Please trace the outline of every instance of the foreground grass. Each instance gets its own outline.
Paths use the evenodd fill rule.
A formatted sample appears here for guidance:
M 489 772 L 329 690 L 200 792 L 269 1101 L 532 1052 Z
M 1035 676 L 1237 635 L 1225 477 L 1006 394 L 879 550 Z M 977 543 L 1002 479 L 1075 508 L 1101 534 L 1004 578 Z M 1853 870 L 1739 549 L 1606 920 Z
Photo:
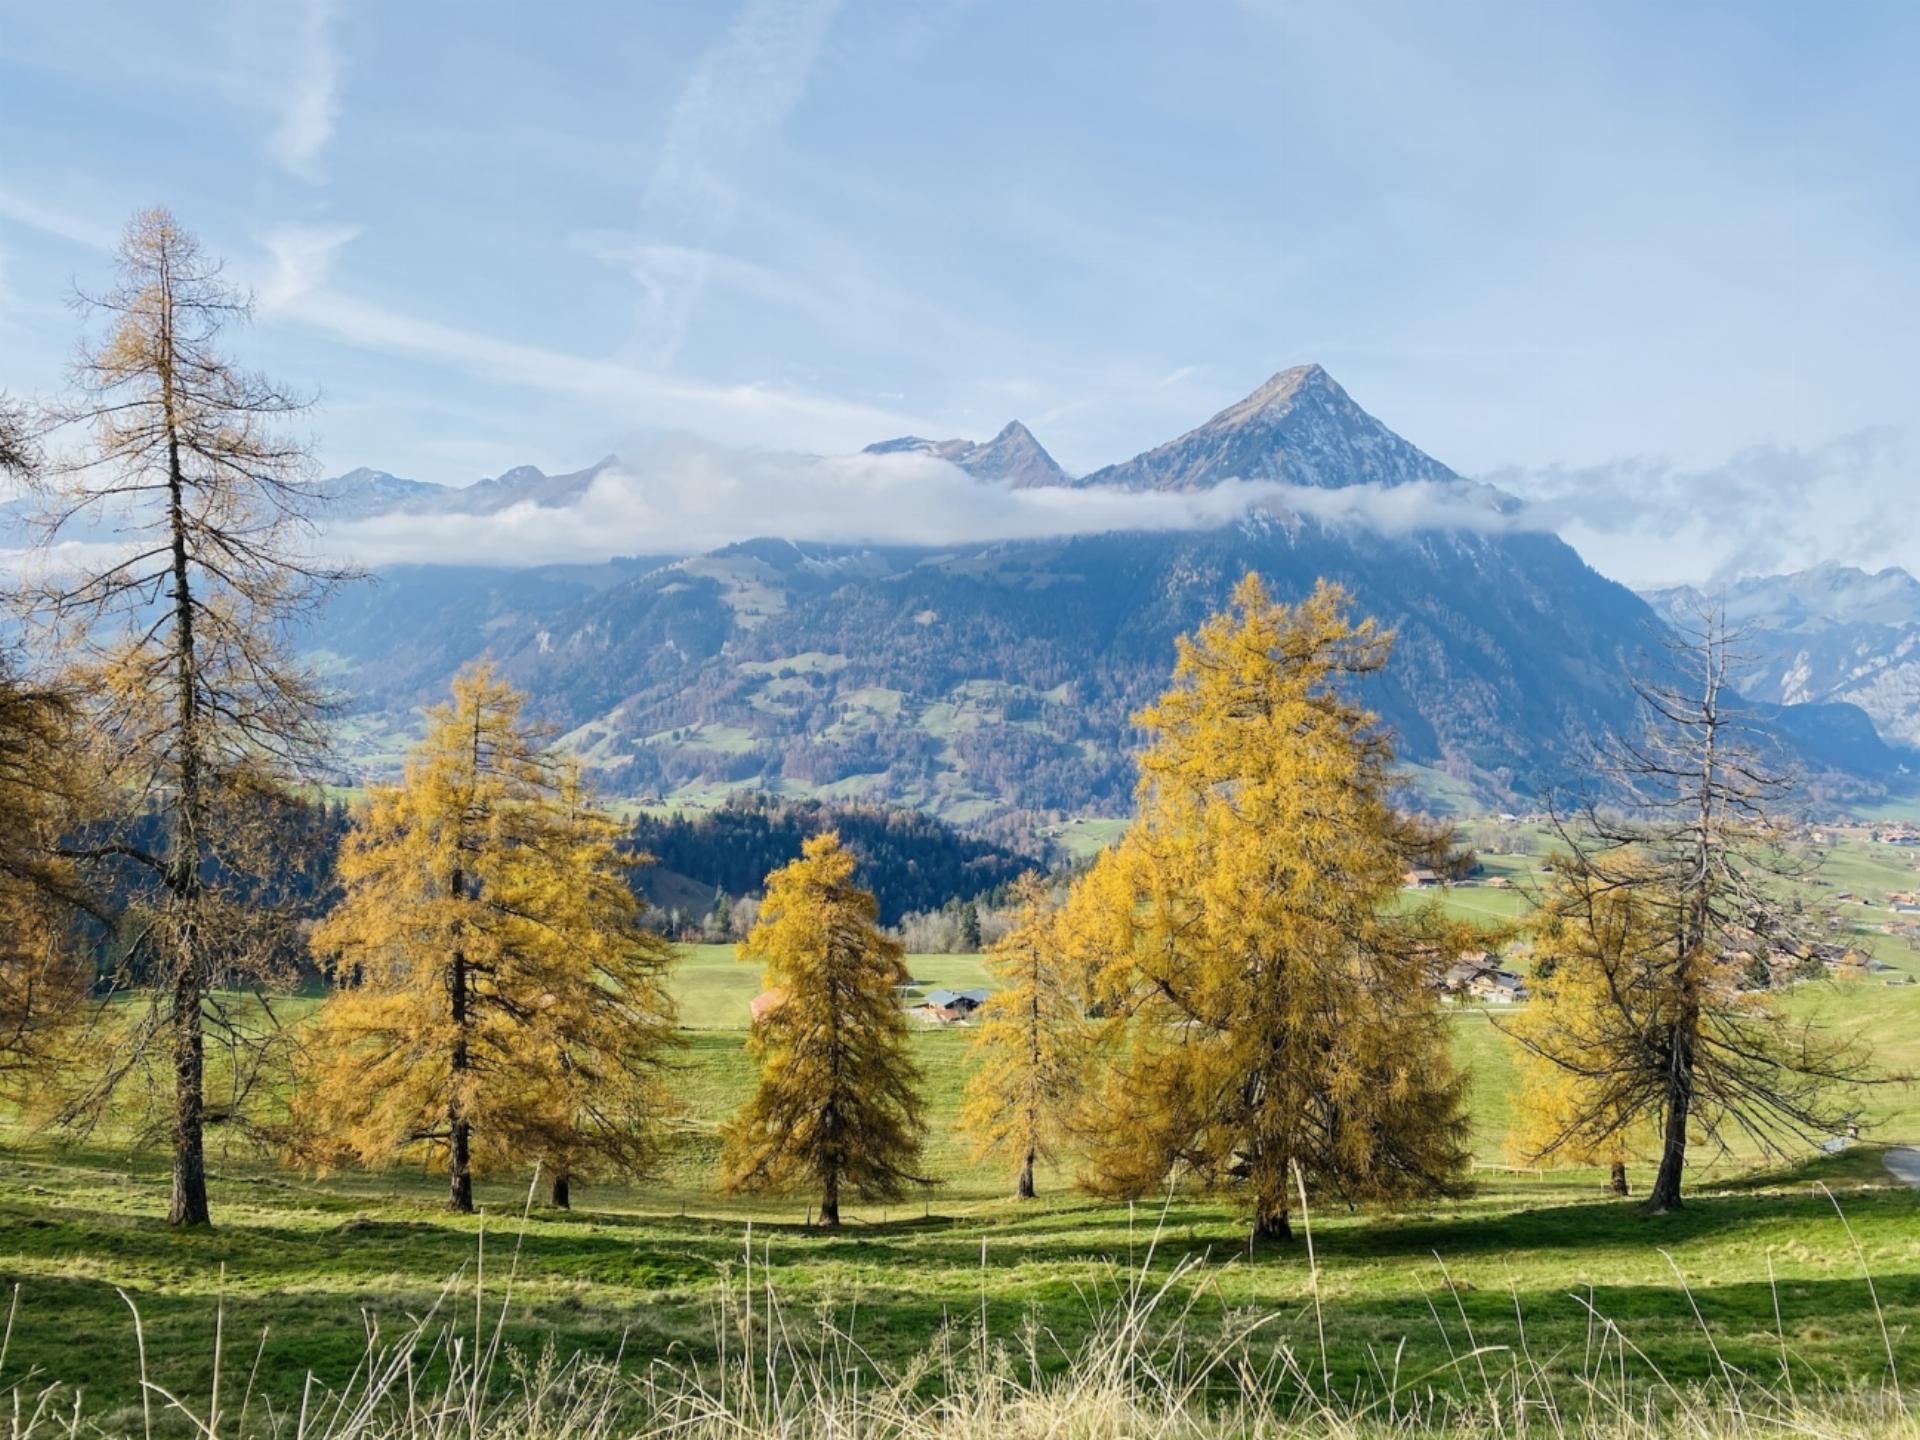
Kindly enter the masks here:
M 1048 1338 L 1035 1362 L 1047 1374 L 1064 1373 L 1135 1278 L 1167 1287 L 1192 1345 L 1215 1346 L 1257 1316 L 1264 1343 L 1326 1358 L 1323 1380 L 1342 1394 L 1375 1383 L 1388 1364 L 1465 1400 L 1472 1390 L 1454 1367 L 1477 1346 L 1499 1346 L 1569 1384 L 1591 1360 L 1596 1324 L 1631 1337 L 1630 1369 L 1681 1386 L 1705 1385 L 1728 1374 L 1780 1378 L 1783 1360 L 1798 1384 L 1848 1387 L 1887 1379 L 1892 1362 L 1920 1376 L 1920 1195 L 1888 1185 L 1876 1154 L 1865 1148 L 1784 1173 L 1729 1181 L 1678 1215 L 1656 1219 L 1600 1195 L 1597 1175 L 1497 1181 L 1472 1201 L 1419 1210 L 1322 1211 L 1314 1216 L 1315 1271 L 1303 1245 L 1246 1255 L 1242 1221 L 1229 1207 L 1182 1195 L 1154 1214 L 1060 1196 L 1031 1207 L 993 1199 L 862 1214 L 838 1236 L 803 1229 L 789 1207 L 728 1205 L 697 1197 L 596 1190 L 591 1213 L 527 1210 L 525 1186 L 485 1188 L 486 1216 L 462 1219 L 439 1210 L 435 1177 L 357 1177 L 321 1183 L 223 1166 L 214 1185 L 218 1229 L 179 1235 L 164 1225 L 164 1177 L 153 1164 L 98 1155 L 16 1155 L 0 1185 L 0 1273 L 19 1287 L 3 1380 L 84 1386 L 88 1409 L 125 1422 L 138 1398 L 132 1306 L 138 1306 L 150 1368 L 175 1394 L 211 1394 L 215 1310 L 222 1310 L 230 1391 L 258 1364 L 257 1394 L 293 1406 L 308 1372 L 340 1385 L 364 1357 L 368 1325 L 390 1336 L 433 1308 L 454 1276 L 461 1312 L 472 1315 L 477 1281 L 499 1288 L 510 1264 L 517 1274 L 504 1344 L 592 1361 L 717 1363 L 724 1340 L 713 1319 L 746 1267 L 803 1328 L 826 1315 L 847 1331 L 869 1378 L 910 1371 L 945 1330 L 977 1323 L 1005 1338 L 1036 1322 Z
M 77 1434 L 286 1436 L 302 1440 L 602 1440 L 873 1437 L 877 1440 L 992 1440 L 1071 1436 L 1166 1440 L 1446 1437 L 1732 1440 L 1814 1435 L 1839 1440 L 1914 1440 L 1917 1398 L 1891 1372 L 1834 1386 L 1804 1374 L 1783 1329 L 1777 1331 L 1777 1373 L 1756 1374 L 1733 1365 L 1697 1306 L 1694 1345 L 1715 1361 L 1703 1379 L 1675 1380 L 1655 1365 L 1631 1331 L 1593 1307 L 1579 1350 L 1540 1358 L 1516 1319 L 1517 1344 L 1478 1334 L 1466 1309 L 1432 1312 L 1446 1354 L 1423 1370 L 1402 1345 L 1350 1381 L 1334 1371 L 1314 1262 L 1307 1262 L 1314 1334 L 1298 1338 L 1269 1323 L 1285 1316 L 1222 1303 L 1214 1281 L 1225 1272 L 1189 1259 L 1156 1274 L 1155 1258 L 1105 1271 L 1109 1291 L 1087 1300 L 1084 1330 L 1068 1338 L 1043 1325 L 998 1326 L 987 1307 L 951 1318 L 904 1364 L 881 1361 L 851 1327 L 824 1313 L 811 1320 L 792 1311 L 747 1244 L 739 1266 L 717 1282 L 704 1351 L 690 1346 L 647 1361 L 516 1345 L 510 1331 L 520 1273 L 518 1252 L 488 1291 L 477 1255 L 470 1282 L 457 1276 L 415 1317 L 367 1325 L 362 1355 L 343 1378 L 304 1377 L 296 1401 L 263 1339 L 242 1376 L 226 1363 L 225 1297 L 216 1303 L 212 1374 L 201 1392 L 154 1368 L 131 1298 L 137 1401 L 102 1411 L 82 1390 L 31 1375 L 11 1386 L 10 1440 L 52 1440 Z

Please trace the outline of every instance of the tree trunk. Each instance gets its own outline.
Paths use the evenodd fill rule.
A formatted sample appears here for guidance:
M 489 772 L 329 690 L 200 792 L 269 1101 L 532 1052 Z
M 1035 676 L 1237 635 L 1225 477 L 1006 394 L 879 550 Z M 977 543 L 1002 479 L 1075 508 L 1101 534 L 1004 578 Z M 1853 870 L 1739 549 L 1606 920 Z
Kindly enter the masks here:
M 200 897 L 200 850 L 201 782 L 197 663 L 184 508 L 184 480 L 174 422 L 170 369 L 166 379 L 173 618 L 179 789 L 174 801 L 172 847 L 164 877 L 176 923 L 166 941 L 173 951 L 174 987 L 171 1016 L 175 1081 L 173 1136 L 173 1190 L 168 1219 L 175 1226 L 200 1226 L 210 1224 L 204 1157 L 204 1019 L 205 977 L 199 952 L 195 911 Z
M 1617 1159 L 1612 1162 L 1609 1189 L 1613 1194 L 1624 1197 L 1630 1194 L 1625 1160 Z
M 1017 1195 L 1020 1200 L 1030 1200 L 1035 1198 L 1034 1171 L 1036 1158 L 1034 1149 L 1029 1148 L 1025 1154 L 1023 1166 L 1019 1175 Z
M 464 952 L 455 950 L 449 975 L 450 1012 L 454 1028 L 453 1048 L 450 1063 L 450 1087 L 448 1106 L 450 1209 L 460 1213 L 471 1213 L 474 1207 L 471 1167 L 471 1126 L 465 1112 L 465 1087 L 469 1063 L 468 1034 L 468 979 Z M 456 867 L 451 878 L 451 891 L 456 897 L 463 893 L 464 879 L 461 870 Z
M 840 1224 L 839 1191 L 839 1178 L 837 1173 L 829 1173 L 824 1184 L 819 1223 L 823 1228 L 837 1229 Z
M 190 943 L 180 961 L 174 992 L 172 1016 L 175 1081 L 175 1108 L 173 1130 L 172 1198 L 168 1220 L 175 1226 L 202 1226 L 210 1223 L 203 1140 L 204 1049 L 202 1023 L 202 997 L 199 969 Z
M 453 1122 L 449 1154 L 449 1208 L 456 1213 L 470 1214 L 474 1210 L 471 1165 L 471 1126 L 464 1120 L 457 1120 Z
M 551 1200 L 553 1208 L 570 1211 L 570 1176 L 563 1172 L 555 1174 L 552 1181 Z
M 1257 1194 L 1252 1232 L 1252 1240 L 1256 1244 L 1272 1241 L 1290 1241 L 1293 1237 L 1289 1217 L 1289 1209 L 1284 1199 Z
M 1646 1202 L 1648 1212 L 1658 1214 L 1683 1208 L 1682 1179 L 1687 1143 L 1687 1132 L 1691 1095 L 1691 1052 L 1689 1043 L 1683 1035 L 1676 1037 L 1670 1071 L 1661 1158 L 1652 1189 Z

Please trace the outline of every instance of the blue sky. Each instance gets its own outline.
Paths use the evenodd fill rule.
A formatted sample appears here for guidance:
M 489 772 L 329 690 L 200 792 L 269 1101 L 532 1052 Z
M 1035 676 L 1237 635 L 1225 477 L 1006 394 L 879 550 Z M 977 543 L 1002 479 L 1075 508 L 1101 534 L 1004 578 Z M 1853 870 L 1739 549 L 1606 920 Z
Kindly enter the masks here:
M 1905 3 L 1552 4 L 990 0 L 655 0 L 566 5 L 318 0 L 174 5 L 0 1 L 0 388 L 45 391 L 74 342 L 70 284 L 103 276 L 112 235 L 137 205 L 168 203 L 260 296 L 247 358 L 324 394 L 313 423 L 322 461 L 458 483 L 523 462 L 570 469 L 658 430 L 684 430 L 726 445 L 842 451 L 900 431 L 985 436 L 1018 415 L 1074 470 L 1121 458 L 1193 424 L 1285 365 L 1318 359 L 1372 412 L 1451 464 L 1567 506 L 1569 535 L 1604 568 L 1639 581 L 1834 559 L 1920 563 L 1911 515 L 1920 352 L 1920 7 Z

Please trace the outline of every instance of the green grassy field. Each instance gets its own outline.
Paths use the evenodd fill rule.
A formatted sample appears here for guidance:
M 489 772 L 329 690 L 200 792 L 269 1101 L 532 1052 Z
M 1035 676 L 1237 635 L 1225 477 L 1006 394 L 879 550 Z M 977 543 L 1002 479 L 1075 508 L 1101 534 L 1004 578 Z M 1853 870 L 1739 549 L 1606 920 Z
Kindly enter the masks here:
M 984 1317 L 997 1334 L 1014 1334 L 1036 1312 L 1063 1356 L 1134 1274 L 1163 1279 L 1182 1257 L 1205 1257 L 1174 1297 L 1203 1336 L 1254 1310 L 1271 1314 L 1270 1339 L 1310 1354 L 1317 1344 L 1312 1278 L 1302 1247 L 1245 1255 L 1241 1222 L 1230 1208 L 1191 1196 L 1137 1211 L 1085 1201 L 1062 1189 L 1022 1207 L 969 1183 L 894 1210 L 862 1212 L 836 1237 L 802 1230 L 795 1205 L 719 1203 L 701 1191 L 597 1189 L 569 1216 L 535 1208 L 521 1221 L 525 1185 L 498 1180 L 481 1187 L 487 1217 L 463 1220 L 441 1212 L 435 1178 L 399 1174 L 315 1183 L 238 1163 L 218 1166 L 215 1230 L 181 1236 L 163 1226 L 163 1168 L 107 1153 L 15 1156 L 0 1187 L 0 1254 L 20 1296 L 5 1377 L 40 1376 L 85 1385 L 106 1422 L 134 1426 L 131 1300 L 139 1306 L 152 1373 L 180 1395 L 208 1394 L 216 1304 L 223 1301 L 230 1388 L 261 1352 L 265 1394 L 285 1405 L 309 1370 L 337 1384 L 361 1357 L 370 1320 L 392 1328 L 430 1308 L 451 1276 L 462 1275 L 449 1313 L 471 1317 L 483 1249 L 489 1316 L 513 1273 L 512 1339 L 519 1347 L 635 1357 L 713 1352 L 712 1308 L 725 1277 L 739 1272 L 751 1234 L 754 1272 L 801 1326 L 818 1310 L 850 1327 L 873 1364 L 901 1367 L 943 1327 Z M 1709 1185 L 1685 1213 L 1655 1221 L 1598 1194 L 1598 1176 L 1489 1177 L 1474 1200 L 1392 1211 L 1324 1206 L 1313 1223 L 1329 1364 L 1348 1385 L 1398 1350 L 1404 1375 L 1444 1374 L 1450 1348 L 1527 1343 L 1536 1356 L 1574 1371 L 1590 1330 L 1583 1300 L 1620 1326 L 1649 1363 L 1676 1382 L 1708 1378 L 1716 1363 L 1700 1336 L 1703 1318 L 1725 1362 L 1756 1374 L 1774 1374 L 1783 1339 L 1803 1382 L 1883 1372 L 1876 1295 L 1901 1363 L 1920 1366 L 1920 1200 L 1887 1186 L 1875 1151 L 1864 1149 L 1781 1172 Z M 1833 1188 L 1847 1225 L 1815 1181 Z
M 681 1006 L 680 1024 L 694 1031 L 743 1031 L 748 1022 L 748 1002 L 765 987 L 760 966 L 739 960 L 732 945 L 682 945 L 675 971 L 676 992 Z M 905 957 L 913 979 L 931 987 L 968 988 L 988 984 L 982 958 L 972 955 L 916 955 Z M 911 1001 L 919 997 L 916 990 L 903 997 Z
M 1203 1333 L 1256 1311 L 1270 1316 L 1270 1336 L 1308 1352 L 1323 1325 L 1335 1378 L 1355 1382 L 1403 1344 L 1401 1373 L 1421 1375 L 1482 1344 L 1525 1343 L 1536 1361 L 1576 1369 L 1592 1335 L 1586 1302 L 1618 1322 L 1648 1363 L 1676 1380 L 1703 1377 L 1717 1361 L 1701 1338 L 1703 1317 L 1725 1364 L 1778 1375 L 1782 1344 L 1805 1379 L 1877 1375 L 1887 1362 L 1873 1306 L 1876 1294 L 1898 1360 L 1920 1375 L 1920 1194 L 1892 1185 L 1879 1158 L 1884 1144 L 1920 1142 L 1920 1115 L 1908 1090 L 1884 1087 L 1862 1097 L 1869 1142 L 1837 1155 L 1760 1166 L 1753 1155 L 1700 1156 L 1687 1211 L 1656 1220 L 1602 1194 L 1597 1173 L 1510 1171 L 1502 1161 L 1517 1079 L 1498 1015 L 1466 1008 L 1450 1015 L 1458 1057 L 1472 1073 L 1478 1192 L 1463 1202 L 1349 1210 L 1323 1195 L 1312 1212 L 1322 1316 L 1302 1246 L 1245 1254 L 1243 1220 L 1230 1202 L 1194 1193 L 1131 1210 L 1076 1195 L 1068 1172 L 1043 1172 L 1043 1200 L 1025 1207 L 1006 1198 L 1006 1175 L 975 1163 L 954 1127 L 973 1037 L 965 1031 L 915 1031 L 929 1102 L 928 1191 L 896 1205 L 855 1207 L 839 1236 L 804 1229 L 810 1196 L 736 1201 L 711 1193 L 716 1124 L 749 1093 L 754 1071 L 744 1047 L 746 1006 L 762 977 L 724 946 L 687 947 L 675 977 L 687 1033 L 675 1086 L 684 1102 L 666 1175 L 649 1187 L 582 1185 L 571 1215 L 527 1205 L 529 1176 L 492 1176 L 481 1186 L 484 1218 L 446 1215 L 439 1178 L 409 1170 L 316 1179 L 282 1171 L 257 1154 L 215 1152 L 215 1230 L 177 1235 L 165 1227 L 166 1173 L 160 1156 L 102 1146 L 64 1151 L 15 1127 L 0 1133 L 0 1278 L 18 1285 L 18 1308 L 0 1386 L 31 1374 L 86 1384 L 110 1424 L 133 1425 L 132 1301 L 139 1306 L 155 1376 L 184 1393 L 207 1393 L 216 1300 L 224 1293 L 227 1370 L 245 1370 L 261 1345 L 263 1388 L 285 1402 L 307 1369 L 340 1380 L 362 1354 L 369 1320 L 390 1326 L 433 1305 L 447 1279 L 462 1272 L 456 1313 L 471 1315 L 483 1227 L 490 1294 L 517 1265 L 511 1337 L 518 1345 L 634 1357 L 711 1352 L 715 1297 L 742 1262 L 750 1224 L 755 1268 L 795 1318 L 828 1312 L 850 1325 L 873 1364 L 905 1363 L 945 1324 L 985 1319 L 1005 1334 L 1036 1313 L 1063 1357 L 1131 1273 L 1165 1276 L 1183 1257 L 1206 1257 L 1176 1288 Z M 1863 1035 L 1888 1067 L 1920 1069 L 1920 986 L 1870 983 L 1801 986 L 1786 1003 Z M 1913 857 L 1848 842 L 1835 855 L 1848 887 L 1875 894 L 1903 883 Z M 981 984 L 979 956 L 911 956 L 912 975 L 931 985 Z M 1510 917 L 1518 893 L 1475 887 L 1446 893 L 1442 903 L 1472 918 Z M 1857 938 L 1911 976 L 1920 959 L 1904 942 L 1865 932 Z M 1497 862 L 1520 879 L 1527 861 Z M 1862 908 L 1863 927 L 1890 918 Z

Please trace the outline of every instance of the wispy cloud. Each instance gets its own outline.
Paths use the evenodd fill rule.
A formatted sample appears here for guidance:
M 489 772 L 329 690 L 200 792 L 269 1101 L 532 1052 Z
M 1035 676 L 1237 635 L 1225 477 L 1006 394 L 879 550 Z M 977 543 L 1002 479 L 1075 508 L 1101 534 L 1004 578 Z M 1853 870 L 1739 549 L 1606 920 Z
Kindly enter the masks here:
M 268 238 L 278 278 L 262 288 L 267 320 L 308 329 L 378 352 L 427 360 L 488 381 L 540 390 L 589 402 L 635 426 L 726 434 L 749 444 L 812 443 L 828 450 L 863 443 L 875 436 L 930 427 L 923 418 L 784 386 L 756 383 L 726 385 L 687 379 L 613 360 L 575 355 L 427 319 L 360 299 L 322 282 L 347 232 L 284 226 Z
M 0 185 L 0 218 L 81 247 L 103 252 L 113 249 L 118 233 L 111 227 L 11 187 Z
M 736 205 L 735 176 L 746 155 L 782 126 L 801 98 L 828 25 L 844 0 L 750 0 L 736 15 L 724 38 L 701 58 L 678 94 L 645 202 L 648 209 L 674 213 L 707 226 L 725 223 Z
M 491 514 L 397 514 L 344 524 L 331 531 L 327 544 L 361 564 L 461 562 L 506 565 L 602 560 L 618 554 L 695 553 L 740 540 L 769 536 L 797 541 L 926 545 L 1017 540 L 1118 532 L 1206 530 L 1242 522 L 1289 525 L 1304 521 L 1399 534 L 1435 529 L 1503 532 L 1531 523 L 1493 508 L 1477 486 L 1361 485 L 1332 490 L 1235 480 L 1196 492 L 1162 493 L 1060 487 L 1014 490 L 975 479 L 944 461 L 912 454 L 817 457 L 740 451 L 676 440 L 599 476 L 581 498 L 566 506 L 519 505 Z
M 334 43 L 335 0 L 304 0 L 298 21 L 295 62 L 278 126 L 272 138 L 271 150 L 278 163 L 296 177 L 310 181 L 319 179 L 319 161 L 331 138 L 337 117 L 340 58 Z
M 328 282 L 338 252 L 361 232 L 352 225 L 284 223 L 266 228 L 260 237 L 271 258 L 272 267 L 258 285 L 258 301 L 269 311 L 286 310 Z
M 700 246 L 644 242 L 629 236 L 582 235 L 581 246 L 604 262 L 625 267 L 640 289 L 640 326 L 648 353 L 668 363 L 684 341 L 695 303 L 712 286 L 760 303 L 780 306 L 825 327 L 846 319 L 846 312 L 826 290 L 767 265 Z
M 724 37 L 701 58 L 680 90 L 670 113 L 666 136 L 642 199 L 642 241 L 623 256 L 642 288 L 642 341 L 657 364 L 669 364 L 681 345 L 717 263 L 712 251 L 730 228 L 739 207 L 739 172 L 750 154 L 777 134 L 801 99 L 828 26 L 844 0 L 751 0 L 736 14 Z

